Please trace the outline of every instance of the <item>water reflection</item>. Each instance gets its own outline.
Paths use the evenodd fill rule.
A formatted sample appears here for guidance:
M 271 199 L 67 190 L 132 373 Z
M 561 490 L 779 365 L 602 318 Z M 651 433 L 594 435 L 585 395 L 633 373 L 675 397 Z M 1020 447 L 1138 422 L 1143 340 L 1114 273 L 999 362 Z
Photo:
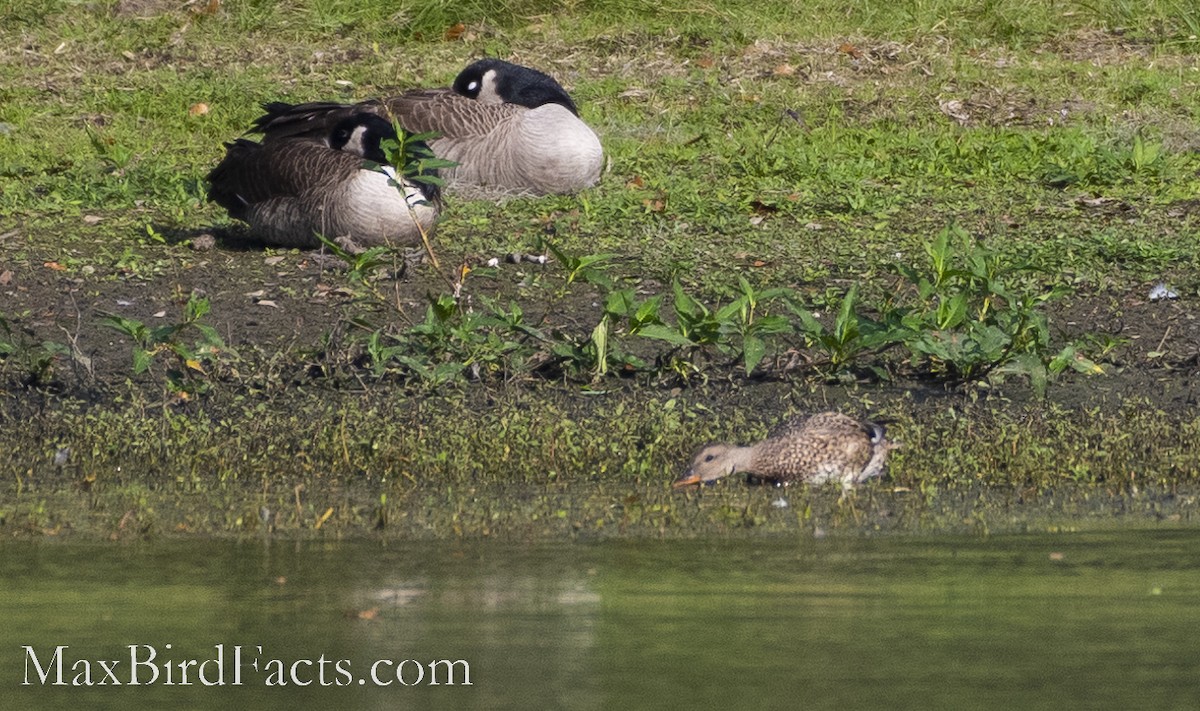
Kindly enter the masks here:
M 1016 536 L 990 539 L 772 540 L 723 543 L 651 542 L 526 547 L 486 543 L 390 546 L 366 544 L 178 542 L 137 546 L 6 544 L 0 550 L 0 672 L 6 684 L 5 708 L 87 707 L 206 708 L 229 703 L 252 707 L 321 703 L 350 708 L 813 708 L 953 708 L 1188 707 L 1200 667 L 1194 631 L 1200 621 L 1200 535 L 1179 530 L 1060 536 Z M 245 667 L 242 686 L 191 686 L 83 687 L 20 686 L 28 657 L 21 645 L 32 645 L 44 665 L 57 645 L 66 645 L 67 675 L 74 659 L 128 659 L 128 645 L 154 646 L 161 660 L 210 659 L 221 644 L 228 670 L 235 646 L 263 667 L 305 660 L 298 673 L 312 685 L 265 686 L 266 675 Z M 367 671 L 378 659 L 390 686 L 375 686 Z M 472 683 L 464 686 L 466 667 L 430 667 L 436 660 L 464 660 Z M 331 686 L 320 686 L 317 661 L 324 656 Z M 332 661 L 347 660 L 349 672 L 341 677 Z

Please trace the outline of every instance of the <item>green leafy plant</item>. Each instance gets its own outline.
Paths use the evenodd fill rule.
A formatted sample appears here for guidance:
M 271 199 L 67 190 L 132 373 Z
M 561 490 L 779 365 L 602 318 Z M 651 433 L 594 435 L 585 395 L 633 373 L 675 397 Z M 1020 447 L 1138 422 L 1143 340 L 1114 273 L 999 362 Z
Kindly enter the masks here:
M 594 380 L 606 375 L 611 367 L 623 372 L 642 370 L 647 366 L 643 360 L 625 351 L 619 344 L 622 336 L 639 334 L 646 329 L 663 327 L 659 317 L 660 297 L 639 301 L 633 289 L 624 289 L 608 293 L 605 299 L 600 320 L 585 338 L 574 338 L 558 332 L 558 341 L 552 348 L 552 352 L 570 370 L 589 372 Z
M 549 240 L 542 240 L 544 245 L 565 272 L 564 288 L 579 280 L 606 289 L 610 289 L 614 286 L 612 281 L 605 272 L 615 254 L 609 253 L 584 255 L 577 257 L 566 252 Z
M 424 320 L 392 336 L 379 329 L 371 330 L 365 341 L 365 349 L 375 376 L 398 373 L 431 388 L 462 382 L 467 379 L 477 380 L 527 371 L 527 361 L 533 357 L 541 343 L 549 342 L 549 338 L 538 329 L 525 323 L 522 310 L 514 303 L 506 307 L 493 300 L 481 298 L 487 310 L 479 311 L 466 307 L 451 295 L 429 296 Z
M 1028 376 L 1038 390 L 1043 390 L 1047 374 L 1069 366 L 1081 372 L 1100 372 L 1095 363 L 1081 356 L 1071 347 L 1057 354 L 1050 351 L 1048 321 L 1041 307 L 1066 293 L 1060 286 L 1035 294 L 1020 290 L 1017 277 L 1030 269 L 1024 264 L 1006 262 L 1001 256 L 975 243 L 965 231 L 954 225 L 941 231 L 926 247 L 930 267 L 924 270 L 902 265 L 895 269 L 910 285 L 916 297 L 915 303 L 890 308 L 885 317 L 918 366 L 960 382 L 979 380 L 993 374 L 1016 373 Z
M 819 322 L 809 309 L 789 301 L 788 306 L 799 319 L 802 333 L 809 348 L 814 348 L 824 354 L 824 361 L 816 364 L 826 375 L 832 376 L 844 372 L 865 353 L 871 349 L 884 350 L 895 342 L 895 332 L 882 324 L 858 312 L 858 287 L 856 283 L 844 294 L 831 328 Z
M 102 324 L 130 338 L 133 342 L 133 373 L 138 374 L 152 370 L 153 362 L 160 357 L 165 357 L 169 363 L 166 367 L 167 386 L 173 392 L 182 396 L 207 392 L 213 382 L 214 370 L 236 354 L 227 347 L 215 328 L 201 321 L 209 312 L 211 307 L 208 299 L 192 294 L 184 305 L 183 320 L 155 328 L 146 325 L 142 321 L 109 313 L 102 318 Z M 188 343 L 187 336 L 195 334 L 196 338 Z
M 438 158 L 429 146 L 429 142 L 437 138 L 439 134 L 432 132 L 410 134 L 404 130 L 398 121 L 393 121 L 393 127 L 396 133 L 397 139 L 387 138 L 380 142 L 380 147 L 389 165 L 407 180 L 418 184 L 443 188 L 446 182 L 438 175 L 437 170 L 456 167 L 458 162 Z M 393 179 L 392 185 L 403 192 L 403 186 Z
M 632 332 L 645 337 L 667 341 L 682 351 L 678 354 L 690 360 L 689 354 L 711 347 L 724 355 L 740 360 L 746 374 L 750 375 L 766 355 L 768 337 L 793 331 L 790 323 L 784 316 L 763 314 L 761 310 L 767 303 L 791 295 L 791 291 L 782 287 L 757 292 L 744 277 L 739 277 L 739 295 L 727 304 L 718 308 L 711 308 L 685 292 L 677 279 L 673 284 L 675 324 L 673 328 L 658 322 L 647 322 Z M 697 369 L 693 364 L 689 369 L 694 373 Z M 680 373 L 677 361 L 675 370 Z
M 61 360 L 71 356 L 71 350 L 67 345 L 49 340 L 38 341 L 14 326 L 4 314 L 0 314 L 0 370 L 6 371 L 13 367 L 20 373 L 22 384 L 29 386 L 42 386 L 54 382 L 56 365 Z

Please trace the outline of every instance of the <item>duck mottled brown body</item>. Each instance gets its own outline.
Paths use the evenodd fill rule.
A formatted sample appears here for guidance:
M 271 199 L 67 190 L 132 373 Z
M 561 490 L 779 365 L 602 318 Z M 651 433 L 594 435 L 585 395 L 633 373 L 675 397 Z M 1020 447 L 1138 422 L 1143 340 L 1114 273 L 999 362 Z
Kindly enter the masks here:
M 780 485 L 796 482 L 815 484 L 836 481 L 848 488 L 883 473 L 889 451 L 899 445 L 887 440 L 882 426 L 872 422 L 862 422 L 837 412 L 822 412 L 806 418 L 796 418 L 785 423 L 766 440 L 750 446 L 715 444 L 705 446 L 696 454 L 687 470 L 674 484 L 675 488 L 709 482 L 735 473 L 753 475 L 755 479 Z

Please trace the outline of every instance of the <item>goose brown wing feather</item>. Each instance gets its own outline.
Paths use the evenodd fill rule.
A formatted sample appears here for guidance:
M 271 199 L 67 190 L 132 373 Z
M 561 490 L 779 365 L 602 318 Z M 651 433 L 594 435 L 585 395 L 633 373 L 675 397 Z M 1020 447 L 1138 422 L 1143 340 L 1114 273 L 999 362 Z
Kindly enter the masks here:
M 385 99 L 383 103 L 387 110 L 396 117 L 407 131 L 419 133 L 435 131 L 443 138 L 454 139 L 488 135 L 499 125 L 526 111 L 525 107 L 509 104 L 492 104 L 482 103 L 459 95 L 449 90 L 427 90 L 410 92 Z
M 386 99 L 350 104 L 331 102 L 311 102 L 297 105 L 275 102 L 262 105 L 266 113 L 255 120 L 250 132 L 263 133 L 265 143 L 287 138 L 300 137 L 323 139 L 342 121 L 357 113 L 371 112 L 389 119 L 396 118 L 405 130 L 414 133 L 437 132 L 441 137 L 453 139 L 486 136 L 499 125 L 526 111 L 525 107 L 509 104 L 486 104 L 461 96 L 448 89 L 413 90 Z
M 361 169 L 363 161 L 359 156 L 330 149 L 315 141 L 295 140 L 260 144 L 243 138 L 228 144 L 226 156 L 208 175 L 210 186 L 209 197 L 227 210 L 236 219 L 245 219 L 247 207 L 275 199 L 301 196 L 333 190 Z

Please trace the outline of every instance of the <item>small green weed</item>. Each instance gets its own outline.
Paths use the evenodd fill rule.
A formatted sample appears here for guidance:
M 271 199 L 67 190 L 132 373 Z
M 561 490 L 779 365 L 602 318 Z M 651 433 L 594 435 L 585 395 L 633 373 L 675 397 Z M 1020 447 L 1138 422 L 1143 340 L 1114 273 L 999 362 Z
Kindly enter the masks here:
M 210 312 L 210 301 L 192 294 L 186 303 L 181 321 L 154 328 L 149 327 L 142 321 L 113 314 L 106 314 L 100 323 L 132 339 L 134 345 L 132 367 L 135 374 L 151 371 L 155 358 L 165 355 L 170 362 L 166 367 L 166 384 L 170 391 L 184 398 L 194 394 L 205 394 L 214 382 L 215 370 L 237 355 L 224 344 L 216 329 L 200 321 Z M 189 343 L 185 340 L 188 334 L 196 334 L 196 339 Z
M 843 298 L 831 328 L 825 326 L 818 321 L 808 309 L 789 300 L 788 306 L 799 319 L 802 333 L 809 348 L 815 348 L 823 354 L 825 360 L 816 362 L 817 369 L 828 377 L 842 373 L 869 351 L 881 351 L 896 343 L 895 333 L 876 321 L 860 313 L 858 309 L 858 285 L 853 285 Z M 877 375 L 883 375 L 883 370 L 876 369 Z
M 1098 365 L 1076 353 L 1072 347 L 1056 354 L 1050 351 L 1048 321 L 1040 308 L 1065 294 L 1065 288 L 1056 287 L 1035 295 L 1018 289 L 1015 277 L 1029 270 L 1028 265 L 1006 263 L 999 255 L 976 244 L 964 230 L 956 226 L 944 229 L 925 249 L 930 259 L 928 270 L 899 265 L 895 270 L 908 282 L 916 298 L 914 302 L 890 307 L 883 317 L 893 336 L 908 349 L 918 370 L 943 375 L 956 382 L 980 381 L 993 373 L 1016 373 L 1028 376 L 1038 391 L 1044 389 L 1048 367 L 1056 373 L 1069 365 L 1080 372 L 1099 372 Z
M 21 382 L 28 386 L 40 387 L 52 384 L 55 379 L 55 371 L 60 361 L 71 356 L 72 352 L 68 345 L 48 340 L 38 340 L 15 326 L 5 314 L 0 314 L 0 373 L 14 368 L 19 374 Z

